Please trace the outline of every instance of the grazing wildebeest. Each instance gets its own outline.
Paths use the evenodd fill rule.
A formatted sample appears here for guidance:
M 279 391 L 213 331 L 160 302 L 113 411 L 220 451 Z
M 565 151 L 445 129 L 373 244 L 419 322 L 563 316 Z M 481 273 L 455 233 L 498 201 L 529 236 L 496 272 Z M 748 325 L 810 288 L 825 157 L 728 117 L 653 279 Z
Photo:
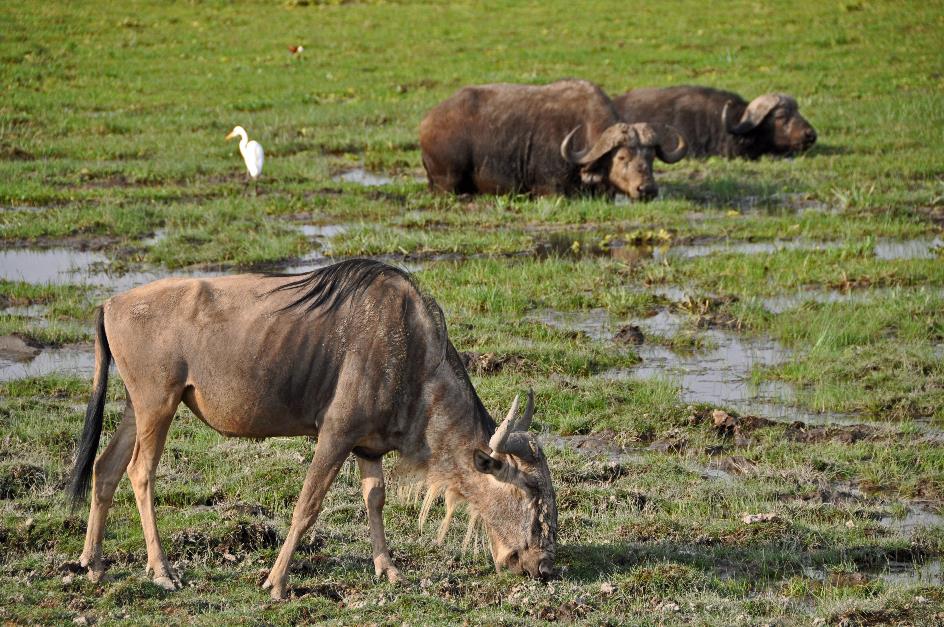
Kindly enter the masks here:
M 456 193 L 502 193 L 570 194 L 620 191 L 634 199 L 652 199 L 658 191 L 652 172 L 652 161 L 655 156 L 667 163 L 674 163 L 686 155 L 685 143 L 677 132 L 661 124 L 622 124 L 611 100 L 598 86 L 584 80 L 563 80 L 544 86 L 501 84 L 466 87 L 432 109 L 420 124 L 420 142 L 423 162 L 431 188 Z
M 817 134 L 808 121 L 799 114 L 796 99 L 782 94 L 768 94 L 760 96 L 749 103 L 735 93 L 701 86 L 675 86 L 666 88 L 643 88 L 635 89 L 614 99 L 621 118 L 626 123 L 658 123 L 671 125 L 682 133 L 689 147 L 689 154 L 696 157 L 719 156 L 730 158 L 742 157 L 754 159 L 766 154 L 781 155 L 793 154 L 807 150 L 816 142 Z
M 172 418 L 181 401 L 217 432 L 231 436 L 262 437 L 300 435 L 318 436 L 314 454 L 283 546 L 265 582 L 275 599 L 284 596 L 289 563 L 298 541 L 317 519 L 325 494 L 348 455 L 354 453 L 360 470 L 376 573 L 394 581 L 399 577 L 386 545 L 382 516 L 385 497 L 381 457 L 396 450 L 410 471 L 422 473 L 431 489 L 446 492 L 449 514 L 457 499 L 464 499 L 486 526 L 496 567 L 545 578 L 552 573 L 556 539 L 556 501 L 544 452 L 527 430 L 534 410 L 530 392 L 524 416 L 517 417 L 517 397 L 504 422 L 497 428 L 476 393 L 447 334 L 441 310 L 433 300 L 424 296 L 405 272 L 372 260 L 349 260 L 302 275 L 241 275 L 208 279 L 163 279 L 112 297 L 100 308 L 96 328 L 96 372 L 70 491 L 74 501 L 86 495 L 101 432 L 109 363 L 113 359 L 126 387 L 128 399 L 121 422 L 107 447 L 94 463 L 91 509 L 82 561 L 94 581 L 104 572 L 101 547 L 106 515 L 121 476 L 126 468 L 135 494 L 147 546 L 148 564 L 156 583 L 171 590 L 181 585 L 160 544 L 153 505 L 155 471 Z

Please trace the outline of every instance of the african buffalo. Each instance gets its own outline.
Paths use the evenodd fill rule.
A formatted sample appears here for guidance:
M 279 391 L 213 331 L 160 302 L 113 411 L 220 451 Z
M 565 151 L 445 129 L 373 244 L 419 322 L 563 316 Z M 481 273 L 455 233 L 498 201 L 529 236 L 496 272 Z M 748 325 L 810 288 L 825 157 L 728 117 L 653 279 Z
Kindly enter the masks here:
M 686 143 L 676 131 L 661 124 L 621 124 L 612 102 L 600 88 L 590 82 L 579 80 L 563 80 L 544 86 L 501 84 L 465 87 L 427 113 L 419 128 L 422 157 L 431 188 L 457 193 L 495 193 L 569 194 L 619 191 L 635 199 L 652 199 L 658 191 L 652 172 L 652 161 L 655 156 L 667 163 L 674 163 L 686 154 Z
M 396 450 L 407 473 L 423 476 L 431 491 L 445 494 L 450 515 L 456 499 L 464 499 L 486 528 L 495 565 L 542 578 L 552 574 L 557 528 L 556 500 L 546 459 L 535 438 L 527 432 L 534 411 L 531 393 L 523 416 L 517 416 L 518 398 L 498 428 L 475 391 L 446 332 L 443 316 L 436 302 L 422 294 L 406 272 L 372 260 L 349 260 L 302 275 L 242 275 L 205 279 L 163 279 L 112 297 L 99 310 L 96 328 L 96 371 L 70 490 L 74 503 L 86 495 L 92 474 L 92 502 L 81 565 L 89 567 L 89 577 L 96 581 L 104 571 L 101 548 L 106 516 L 121 475 L 127 470 L 136 498 L 155 584 L 173 590 L 181 581 L 168 562 L 159 539 L 154 506 L 155 472 L 172 419 L 181 401 L 212 428 L 225 435 L 257 438 L 298 435 L 317 436 L 313 457 L 283 545 L 264 585 L 275 599 L 284 596 L 289 565 L 297 544 L 318 516 L 324 496 L 345 460 L 353 451 L 360 471 L 376 574 L 399 579 L 385 540 L 382 513 L 385 497 L 381 457 Z M 109 364 L 113 358 L 128 395 L 122 419 L 108 445 L 92 466 L 102 430 Z
M 614 99 L 621 118 L 625 123 L 653 123 L 670 124 L 683 134 L 691 155 L 698 157 L 717 156 L 754 159 L 766 154 L 783 155 L 798 153 L 808 149 L 816 142 L 817 134 L 808 121 L 799 114 L 796 99 L 782 94 L 768 94 L 760 96 L 749 103 L 734 93 L 701 86 L 677 86 L 665 88 L 643 88 L 635 89 Z

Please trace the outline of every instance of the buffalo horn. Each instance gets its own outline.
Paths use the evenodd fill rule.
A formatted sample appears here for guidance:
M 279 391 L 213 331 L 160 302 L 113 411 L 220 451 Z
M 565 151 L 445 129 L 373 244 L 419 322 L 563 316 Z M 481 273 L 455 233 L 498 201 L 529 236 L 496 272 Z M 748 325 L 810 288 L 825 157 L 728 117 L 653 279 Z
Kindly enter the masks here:
M 656 146 L 656 152 L 659 159 L 668 164 L 674 163 L 680 160 L 686 155 L 688 147 L 684 138 L 675 128 L 667 125 L 661 125 L 657 128 L 658 138 L 658 142 Z
M 581 165 L 585 165 L 594 162 L 620 144 L 624 144 L 630 146 L 638 143 L 638 138 L 635 134 L 635 130 L 625 123 L 619 123 L 611 126 L 605 130 L 591 147 L 580 153 L 575 153 L 571 146 L 572 138 L 580 128 L 579 126 L 572 130 L 564 139 L 561 145 L 561 155 L 569 162 Z

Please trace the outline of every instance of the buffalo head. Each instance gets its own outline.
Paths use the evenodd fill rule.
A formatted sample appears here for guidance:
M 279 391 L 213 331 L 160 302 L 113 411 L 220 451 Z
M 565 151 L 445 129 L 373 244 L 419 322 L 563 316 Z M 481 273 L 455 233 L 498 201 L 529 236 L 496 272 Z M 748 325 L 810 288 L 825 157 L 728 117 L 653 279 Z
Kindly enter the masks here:
M 517 416 L 519 398 L 515 398 L 507 416 L 489 441 L 490 451 L 480 447 L 474 451 L 474 466 L 477 471 L 488 475 L 492 485 L 488 501 L 479 511 L 489 537 L 496 570 L 506 568 L 518 574 L 526 573 L 535 578 L 547 578 L 552 574 L 556 547 L 557 523 L 556 499 L 546 458 L 535 437 L 528 432 L 534 409 L 533 394 L 529 391 L 526 409 L 522 418 Z
M 728 131 L 734 135 L 759 134 L 770 151 L 775 154 L 791 154 L 806 151 L 816 142 L 817 135 L 810 123 L 799 114 L 796 99 L 782 94 L 766 94 L 755 99 L 750 103 L 739 118 L 731 115 L 730 102 L 725 104 L 722 114 L 722 118 Z
M 657 157 L 667 163 L 674 163 L 685 156 L 688 148 L 684 139 L 674 128 L 661 124 L 638 123 L 634 124 L 618 123 L 606 129 L 593 144 L 580 153 L 575 153 L 571 145 L 572 138 L 581 127 L 574 128 L 561 143 L 561 155 L 569 162 L 581 166 L 580 175 L 585 184 L 605 183 L 633 199 L 642 200 L 652 200 L 658 193 L 652 170 L 653 157 Z

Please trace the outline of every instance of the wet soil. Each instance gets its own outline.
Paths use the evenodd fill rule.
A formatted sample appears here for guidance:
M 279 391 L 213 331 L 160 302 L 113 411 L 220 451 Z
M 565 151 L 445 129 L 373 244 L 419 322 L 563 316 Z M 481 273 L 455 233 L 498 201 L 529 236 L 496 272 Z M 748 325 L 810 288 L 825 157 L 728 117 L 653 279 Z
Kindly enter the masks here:
M 631 378 L 652 379 L 667 379 L 679 386 L 682 402 L 707 404 L 734 409 L 745 414 L 757 414 L 781 421 L 819 424 L 857 421 L 847 416 L 807 412 L 794 406 L 794 393 L 789 385 L 778 382 L 763 382 L 755 384 L 750 380 L 753 368 L 774 366 L 789 358 L 790 352 L 769 338 L 749 338 L 721 329 L 709 329 L 701 333 L 701 341 L 707 348 L 687 353 L 679 353 L 654 342 L 671 339 L 685 326 L 685 321 L 676 314 L 661 310 L 653 317 L 631 321 L 629 325 L 638 327 L 646 339 L 635 349 L 643 362 L 637 366 L 610 370 L 597 376 L 607 379 L 618 380 Z M 614 323 L 605 309 L 593 309 L 571 313 L 545 310 L 532 315 L 532 319 L 556 328 L 584 334 L 593 340 L 606 341 L 611 338 Z

